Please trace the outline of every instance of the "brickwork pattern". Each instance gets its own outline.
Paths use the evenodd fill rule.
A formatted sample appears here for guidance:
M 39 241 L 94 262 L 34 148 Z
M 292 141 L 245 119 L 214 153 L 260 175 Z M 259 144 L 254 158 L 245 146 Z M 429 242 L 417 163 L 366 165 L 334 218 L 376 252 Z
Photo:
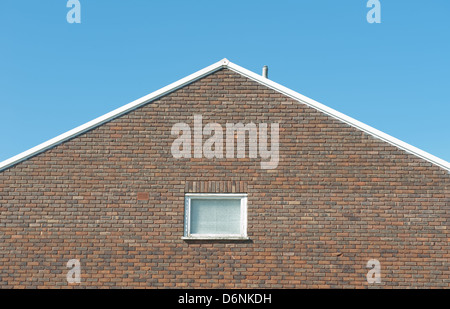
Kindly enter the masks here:
M 180 288 L 425 288 L 450 287 L 450 257 L 449 234 L 450 174 L 444 170 L 229 70 L 222 69 L 174 92 L 14 166 L 0 173 L 0 288 L 46 287 L 51 288 L 93 287 Z M 226 123 L 280 123 L 279 163 L 277 169 L 261 170 L 261 158 L 204 158 L 176 159 L 171 155 L 172 125 L 182 122 L 193 126 L 193 114 L 202 114 L 204 125 L 213 121 L 225 128 Z M 188 192 L 248 192 L 248 241 L 182 241 L 184 222 L 184 195 Z M 81 264 L 81 284 L 68 284 L 66 262 L 71 259 L 79 259 Z M 382 283 L 367 284 L 367 262 L 370 258 L 380 260 Z

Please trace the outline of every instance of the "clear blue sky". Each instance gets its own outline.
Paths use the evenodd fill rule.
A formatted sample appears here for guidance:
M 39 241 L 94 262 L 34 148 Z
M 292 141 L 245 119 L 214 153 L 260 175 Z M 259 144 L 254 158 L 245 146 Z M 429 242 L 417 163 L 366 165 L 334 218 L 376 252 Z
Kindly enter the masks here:
M 450 162 L 450 0 L 381 0 L 381 24 L 369 24 L 366 19 L 367 0 L 218 1 L 204 0 L 163 1 L 81 0 L 81 24 L 68 24 L 66 0 L 2 0 L 0 6 L 0 112 L 0 162 L 147 94 L 226 57 L 235 63 L 260 74 L 263 65 L 268 65 L 270 79 L 445 160 Z

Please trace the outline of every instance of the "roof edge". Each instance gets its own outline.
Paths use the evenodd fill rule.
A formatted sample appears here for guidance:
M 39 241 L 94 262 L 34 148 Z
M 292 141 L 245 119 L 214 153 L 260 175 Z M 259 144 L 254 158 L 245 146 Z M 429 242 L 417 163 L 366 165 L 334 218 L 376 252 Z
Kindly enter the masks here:
M 209 66 L 149 94 L 88 122 L 23 152 L 0 163 L 0 172 L 19 163 L 75 137 L 99 126 L 139 107 L 170 93 L 214 72 L 223 68 L 227 68 L 233 71 L 270 88 L 332 117 L 388 143 L 438 166 L 450 172 L 450 163 L 422 150 L 352 118 L 333 109 L 264 77 L 235 64 L 225 58 Z
M 209 66 L 183 78 L 149 94 L 127 104 L 77 127 L 53 138 L 19 154 L 1 162 L 0 163 L 0 172 L 19 163 L 56 146 L 66 141 L 93 129 L 122 115 L 140 107 L 189 84 L 220 69 L 226 67 L 229 63 L 228 59 L 225 58 Z
M 314 100 L 292 90 L 273 81 L 230 62 L 228 68 L 255 81 L 294 99 L 304 104 L 328 115 L 347 124 L 401 149 L 449 171 L 450 171 L 450 163 L 418 148 L 396 138 L 370 126 Z

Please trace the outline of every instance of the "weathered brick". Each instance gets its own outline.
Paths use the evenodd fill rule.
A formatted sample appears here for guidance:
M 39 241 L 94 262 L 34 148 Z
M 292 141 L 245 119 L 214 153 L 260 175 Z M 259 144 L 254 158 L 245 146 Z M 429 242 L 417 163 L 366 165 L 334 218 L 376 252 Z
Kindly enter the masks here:
M 366 263 L 370 258 L 381 261 L 382 288 L 450 287 L 449 259 L 450 177 L 448 172 L 423 160 L 233 72 L 223 69 L 1 172 L 0 177 L 0 286 L 5 287 L 125 287 L 306 288 L 368 288 Z M 261 170 L 259 159 L 239 158 L 207 159 L 174 159 L 171 153 L 171 127 L 182 121 L 193 127 L 193 114 L 203 115 L 203 123 L 216 122 L 225 127 L 226 123 L 280 123 L 280 159 L 278 167 L 272 170 Z M 251 241 L 182 241 L 184 225 L 184 192 L 243 192 L 248 194 L 248 234 Z M 67 261 L 75 258 L 81 261 L 81 284 L 66 283 Z

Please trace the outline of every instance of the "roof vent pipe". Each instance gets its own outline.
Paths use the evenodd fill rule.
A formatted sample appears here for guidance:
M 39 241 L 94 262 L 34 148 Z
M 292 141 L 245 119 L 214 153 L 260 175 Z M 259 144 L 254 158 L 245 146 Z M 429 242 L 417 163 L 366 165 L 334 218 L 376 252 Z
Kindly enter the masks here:
M 264 65 L 262 71 L 262 75 L 264 78 L 268 78 L 268 66 L 266 65 Z

